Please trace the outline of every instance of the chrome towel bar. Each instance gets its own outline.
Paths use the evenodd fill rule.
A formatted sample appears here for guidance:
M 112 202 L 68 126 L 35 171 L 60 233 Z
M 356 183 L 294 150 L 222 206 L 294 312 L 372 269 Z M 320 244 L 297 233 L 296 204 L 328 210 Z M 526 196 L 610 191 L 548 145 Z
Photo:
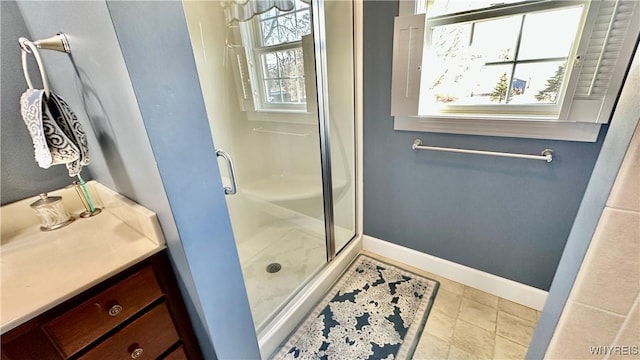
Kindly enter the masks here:
M 535 155 L 499 152 L 487 151 L 464 149 L 450 148 L 442 147 L 424 146 L 421 139 L 417 139 L 413 141 L 412 150 L 427 150 L 440 151 L 462 153 L 476 154 L 481 155 L 487 155 L 505 157 L 509 157 L 526 159 L 539 160 L 544 160 L 547 162 L 552 162 L 553 158 L 553 149 L 544 149 L 541 153 L 541 155 Z
M 286 132 L 282 131 L 268 130 L 261 128 L 263 127 L 259 127 L 257 128 L 253 128 L 253 131 L 257 132 L 275 134 L 288 135 L 301 137 L 305 137 L 310 135 L 311 133 L 308 132 L 304 133 Z

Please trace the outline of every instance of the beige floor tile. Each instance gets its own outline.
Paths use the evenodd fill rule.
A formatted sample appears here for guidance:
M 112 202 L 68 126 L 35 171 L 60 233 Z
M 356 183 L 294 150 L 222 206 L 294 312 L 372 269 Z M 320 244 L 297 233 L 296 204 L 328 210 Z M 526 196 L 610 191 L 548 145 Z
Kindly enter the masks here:
M 455 323 L 455 318 L 450 317 L 440 312 L 433 311 L 429 314 L 424 330 L 424 332 L 437 337 L 444 341 L 450 341 L 452 336 Z
M 445 290 L 455 294 L 461 295 L 465 292 L 464 291 L 465 286 L 464 285 L 449 279 L 436 275 L 435 275 L 434 279 L 440 282 L 440 288 L 441 290 Z
M 528 321 L 534 324 L 537 322 L 539 314 L 537 310 L 524 306 L 502 298 L 499 298 L 498 306 L 498 310 L 508 313 L 517 317 Z
M 479 358 L 473 354 L 467 352 L 454 346 L 451 346 L 448 355 L 448 360 L 477 360 L 481 358 Z
M 494 345 L 494 333 L 481 328 L 466 322 L 458 318 L 455 325 L 452 342 L 452 345 L 477 357 L 483 359 L 488 359 L 492 358 Z
M 448 343 L 428 334 L 423 334 L 417 346 L 416 350 L 412 359 L 417 360 L 447 359 L 448 354 L 450 345 Z
M 457 316 L 462 298 L 462 296 L 457 294 L 452 293 L 442 289 L 439 289 L 436 295 L 434 305 L 432 310 L 435 312 L 440 312 L 450 317 L 455 319 Z
M 497 322 L 497 329 L 496 334 L 526 347 L 528 347 L 533 334 L 534 328 L 530 322 L 501 311 L 498 311 Z
M 494 359 L 499 360 L 517 360 L 524 359 L 528 348 L 521 345 L 513 342 L 500 336 L 496 336 L 495 342 L 494 353 Z
M 493 295 L 476 289 L 471 287 L 465 286 L 464 288 L 464 292 L 463 296 L 470 299 L 485 305 L 490 306 L 494 308 L 498 308 L 498 300 L 499 298 Z
M 463 296 L 458 317 L 458 318 L 480 327 L 493 333 L 495 333 L 496 326 L 497 310 L 496 308 L 482 304 L 464 297 Z

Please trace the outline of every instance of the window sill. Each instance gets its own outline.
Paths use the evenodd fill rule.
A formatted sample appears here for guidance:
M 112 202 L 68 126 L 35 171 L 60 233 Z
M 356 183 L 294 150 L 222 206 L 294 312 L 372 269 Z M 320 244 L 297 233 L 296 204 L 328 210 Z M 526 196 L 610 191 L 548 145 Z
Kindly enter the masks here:
M 394 130 L 461 134 L 526 138 L 587 142 L 596 142 L 601 124 L 543 120 L 532 121 L 496 119 L 429 117 L 394 116 Z
M 500 113 L 496 112 L 492 113 L 468 112 L 444 112 L 440 113 L 432 113 L 413 116 L 408 114 L 408 117 L 413 117 L 423 119 L 429 119 L 451 121 L 465 120 L 482 121 L 497 121 L 506 122 L 504 121 L 519 122 L 525 121 L 532 122 L 563 122 L 558 120 L 558 114 L 538 113 L 531 113 L 527 114 L 521 113 Z

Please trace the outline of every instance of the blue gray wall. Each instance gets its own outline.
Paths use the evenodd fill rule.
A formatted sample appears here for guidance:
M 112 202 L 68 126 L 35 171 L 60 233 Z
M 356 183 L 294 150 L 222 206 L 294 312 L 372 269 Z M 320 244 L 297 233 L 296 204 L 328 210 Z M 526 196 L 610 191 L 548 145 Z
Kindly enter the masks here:
M 390 108 L 393 19 L 398 13 L 398 1 L 365 1 L 364 9 L 364 233 L 371 236 L 545 290 L 549 289 L 604 137 L 606 126 L 596 143 L 586 143 L 461 135 L 394 131 Z M 419 137 L 428 145 L 535 154 L 548 147 L 555 151 L 553 163 L 538 161 L 412 150 L 411 143 Z
M 15 1 L 0 1 L 1 30 L 2 36 L 0 40 L 1 47 L 0 54 L 0 77 L 2 81 L 0 99 L 1 118 L 0 141 L 0 162 L 1 166 L 0 179 L 0 203 L 4 204 L 36 195 L 40 193 L 61 188 L 73 182 L 64 166 L 54 166 L 49 169 L 43 169 L 38 166 L 34 158 L 34 152 L 31 138 L 21 117 L 19 101 L 21 93 L 25 91 L 27 86 L 22 73 L 20 48 L 16 39 L 22 36 L 28 37 L 28 31 Z M 39 77 L 36 64 L 30 59 L 30 78 L 39 84 Z

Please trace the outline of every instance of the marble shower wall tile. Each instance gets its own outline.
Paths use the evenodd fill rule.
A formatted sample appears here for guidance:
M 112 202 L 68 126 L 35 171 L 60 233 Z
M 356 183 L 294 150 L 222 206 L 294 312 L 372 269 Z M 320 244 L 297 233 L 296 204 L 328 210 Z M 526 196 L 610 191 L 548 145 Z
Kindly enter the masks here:
M 633 211 L 640 212 L 640 126 L 635 131 L 635 132 L 620 169 L 615 182 L 608 201 L 607 206 L 620 209 L 624 209 Z
M 640 127 L 638 127 L 627 151 L 613 188 L 601 217 L 566 306 L 546 354 L 546 358 L 567 358 L 612 359 L 637 358 L 640 344 L 640 163 Z M 606 357 L 603 348 L 619 350 Z
M 570 300 L 567 304 L 560 320 L 554 337 L 545 357 L 549 359 L 600 359 L 605 357 L 592 354 L 591 350 L 593 346 L 607 346 L 613 342 L 617 333 L 624 321 L 624 317 L 583 305 Z
M 627 315 L 640 289 L 640 214 L 624 210 L 605 208 L 573 289 L 570 298 L 578 302 L 622 315 Z

